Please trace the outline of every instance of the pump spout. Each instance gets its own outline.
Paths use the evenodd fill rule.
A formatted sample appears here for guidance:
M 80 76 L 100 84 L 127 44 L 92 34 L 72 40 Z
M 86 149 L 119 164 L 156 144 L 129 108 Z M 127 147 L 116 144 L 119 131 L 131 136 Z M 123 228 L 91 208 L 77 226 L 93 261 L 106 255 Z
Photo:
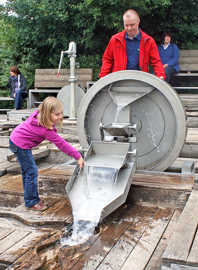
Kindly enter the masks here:
M 60 76 L 60 72 L 62 64 L 64 54 L 68 54 L 68 58 L 69 57 L 73 56 L 75 59 L 76 55 L 76 43 L 72 41 L 72 42 L 69 43 L 69 47 L 68 50 L 64 51 L 61 51 L 61 54 L 59 64 L 57 75 L 58 78 Z
M 64 52 L 67 53 L 69 55 L 76 55 L 76 43 L 72 41 L 72 42 L 69 43 L 69 47 L 67 51 Z

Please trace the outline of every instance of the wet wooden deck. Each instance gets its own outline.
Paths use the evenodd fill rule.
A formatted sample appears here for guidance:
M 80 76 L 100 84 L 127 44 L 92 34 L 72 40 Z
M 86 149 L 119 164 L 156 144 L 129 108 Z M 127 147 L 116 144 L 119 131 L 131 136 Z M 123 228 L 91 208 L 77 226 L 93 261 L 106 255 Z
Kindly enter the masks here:
M 162 256 L 169 244 L 170 240 L 181 217 L 182 211 L 189 196 L 192 192 L 194 181 L 194 177 L 162 173 L 161 174 L 149 173 L 136 174 L 126 203 L 105 219 L 88 242 L 78 246 L 71 247 L 61 246 L 60 241 L 60 237 L 65 237 L 71 228 L 72 220 L 72 214 L 70 205 L 66 198 L 64 188 L 67 181 L 72 173 L 74 167 L 65 165 L 39 171 L 39 192 L 48 205 L 48 209 L 41 213 L 25 209 L 23 202 L 23 193 L 20 175 L 5 175 L 1 177 L 0 196 L 0 269 L 33 270 L 39 269 L 60 270 L 75 270 L 79 269 L 92 270 L 161 270 Z M 166 263 L 163 267 L 167 267 L 167 260 L 163 258 Z
M 10 154 L 7 161 L 7 151 L 10 126 L 6 127 L 2 122 L 1 127 L 3 134 L 0 146 L 2 157 L 0 165 L 0 210 L 0 270 L 78 270 L 198 270 L 198 245 L 197 226 L 198 222 L 197 213 L 197 186 L 193 175 L 183 174 L 152 172 L 138 172 L 135 176 L 126 203 L 105 219 L 88 242 L 82 245 L 71 247 L 63 247 L 60 243 L 60 238 L 65 236 L 71 231 L 72 215 L 70 205 L 65 195 L 65 186 L 75 167 L 62 164 L 51 165 L 39 171 L 39 192 L 48 205 L 47 209 L 41 213 L 28 210 L 24 207 L 22 182 L 19 173 L 19 166 Z M 190 121 L 188 131 L 183 151 L 184 155 L 195 161 L 196 173 L 198 170 L 198 162 L 197 155 L 198 151 L 197 114 L 189 114 L 197 121 Z M 65 138 L 72 143 L 78 143 L 75 126 L 71 123 L 70 127 L 66 126 L 63 131 Z M 39 151 L 47 156 L 50 148 L 52 159 L 57 161 L 57 152 L 44 142 L 39 149 L 35 150 L 35 158 Z M 180 157 L 172 166 L 173 170 L 181 171 L 185 159 Z

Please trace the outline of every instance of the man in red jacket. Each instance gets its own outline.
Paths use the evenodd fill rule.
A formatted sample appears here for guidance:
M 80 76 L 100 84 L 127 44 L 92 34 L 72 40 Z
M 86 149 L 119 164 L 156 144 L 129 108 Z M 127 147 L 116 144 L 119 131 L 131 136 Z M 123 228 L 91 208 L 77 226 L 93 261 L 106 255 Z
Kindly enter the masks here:
M 165 79 L 165 74 L 163 66 L 161 62 L 157 46 L 153 38 L 145 33 L 141 30 L 139 28 L 140 19 L 138 14 L 134 9 L 129 9 L 124 13 L 123 18 L 124 26 L 124 30 L 112 36 L 102 58 L 102 65 L 99 76 L 100 78 L 105 76 L 110 73 L 123 70 L 140 70 L 145 72 L 149 72 L 149 65 L 152 65 L 155 75 L 162 79 Z

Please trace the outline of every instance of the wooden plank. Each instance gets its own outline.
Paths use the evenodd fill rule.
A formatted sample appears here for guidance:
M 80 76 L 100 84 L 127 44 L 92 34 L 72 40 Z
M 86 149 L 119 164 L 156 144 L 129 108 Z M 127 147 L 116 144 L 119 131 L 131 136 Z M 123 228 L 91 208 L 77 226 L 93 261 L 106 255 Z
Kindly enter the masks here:
M 198 75 L 198 73 L 196 72 L 192 72 L 192 73 L 188 70 L 185 69 L 185 66 L 184 68 L 179 71 L 183 71 L 181 72 L 180 72 L 174 75 L 176 77 L 197 77 Z
M 136 218 L 129 227 L 125 230 L 123 234 L 110 251 L 104 259 L 97 269 L 98 270 L 108 270 L 112 269 L 116 270 L 121 269 L 121 267 L 141 237 L 145 230 L 145 224 L 146 222 L 148 227 L 150 222 L 148 214 L 144 216 L 142 216 L 143 212 L 141 214 L 142 217 L 138 216 Z M 150 217 L 151 219 L 154 213 L 154 212 L 150 212 Z
M 179 60 L 179 65 L 184 64 L 197 64 L 198 66 L 198 54 L 195 56 L 189 56 L 181 57 L 180 55 Z
M 60 75 L 58 78 L 57 75 L 58 70 L 56 69 L 36 69 L 35 74 L 35 85 L 34 83 L 35 88 L 46 87 L 56 87 L 60 88 L 70 83 L 68 81 L 70 74 L 70 70 L 68 69 L 63 69 L 60 71 Z M 82 84 L 82 87 L 86 87 L 86 85 L 87 81 L 91 81 L 93 76 L 93 70 L 91 69 L 78 69 L 77 71 L 76 69 L 76 74 L 78 81 L 78 83 Z
M 180 50 L 180 57 L 187 57 L 192 56 L 190 57 L 194 56 L 196 56 L 194 57 L 198 56 L 198 50 Z
M 159 269 L 164 270 L 198 270 L 198 268 L 196 267 L 187 266 L 178 264 L 172 264 L 167 266 L 163 266 Z M 157 268 L 156 270 L 158 270 Z
M 141 185 L 141 183 L 152 187 L 160 187 L 166 189 L 174 189 L 189 190 L 191 191 L 194 183 L 194 179 L 193 176 L 191 176 L 185 177 L 184 175 L 164 172 L 157 172 L 141 171 L 137 171 L 133 179 L 132 185 Z
M 187 263 L 191 265 L 195 265 L 198 266 L 198 232 L 196 232 L 196 236 L 195 237 L 191 248 L 190 253 L 187 259 Z
M 198 267 L 190 266 L 186 265 L 172 264 L 171 265 L 171 269 L 169 270 L 198 270 Z M 167 269 L 163 269 L 161 270 L 165 270 Z
M 24 238 L 20 239 L 20 241 L 15 244 L 8 249 L 0 255 L 0 260 L 1 262 L 5 262 L 10 264 L 12 263 L 30 249 L 31 243 L 36 241 L 37 237 L 41 236 L 43 233 L 44 232 L 33 231 L 28 234 L 28 230 L 27 233 Z
M 25 245 L 24 246 L 24 250 L 23 248 L 16 251 L 16 254 L 8 253 L 8 257 L 7 258 L 9 264 L 9 260 L 13 260 L 15 256 L 18 259 L 12 264 L 10 269 L 26 269 L 30 270 L 43 269 L 51 269 L 53 268 L 44 267 L 42 268 L 47 260 L 49 260 L 49 265 L 53 264 L 54 269 L 59 269 L 59 266 L 58 268 L 54 267 L 53 263 L 57 261 L 58 256 L 53 256 L 51 252 L 47 253 L 45 257 L 42 257 L 42 251 L 56 243 L 60 238 L 60 231 L 58 231 L 54 229 L 53 230 L 47 229 L 45 233 L 44 232 L 40 235 L 36 236 L 31 242 L 31 236 L 26 236 L 29 237 L 23 240 L 26 241 L 28 240 L 27 244 L 22 241 L 21 244 Z M 54 262 L 50 261 L 54 259 Z M 15 252 L 15 249 L 12 250 Z M 6 260 L 6 255 L 5 258 Z
M 181 93 L 183 94 L 179 94 L 179 97 L 182 99 L 186 99 L 184 98 L 195 100 L 193 99 L 198 99 L 198 94 L 194 93 L 196 94 L 185 93 L 187 94 Z M 192 88 L 190 87 L 189 87 L 190 89 Z
M 189 63 L 182 63 L 180 66 L 180 71 L 198 71 L 198 64 L 196 63 L 197 64 L 191 63 L 187 64 Z
M 188 128 L 198 128 L 198 117 L 188 117 L 187 120 L 186 124 Z M 198 136 L 197 137 L 198 139 Z
M 58 93 L 59 91 L 59 89 L 33 89 L 29 90 L 29 95 L 32 93 L 50 93 L 48 94 L 53 93 Z
M 197 190 L 193 190 L 190 196 L 182 213 L 179 218 L 177 226 L 174 233 L 171 238 L 168 246 L 164 253 L 162 258 L 163 262 L 184 262 L 184 264 L 187 260 L 194 236 L 197 229 L 197 225 L 198 219 L 197 215 L 198 209 L 198 203 L 197 205 L 198 197 L 198 192 Z
M 42 74 L 57 75 L 58 69 L 36 69 L 35 71 L 35 75 Z M 93 73 L 93 69 L 91 68 L 79 68 L 81 69 L 76 69 L 77 74 L 86 73 L 92 74 Z M 61 75 L 64 74 L 62 75 L 66 74 L 70 74 L 70 69 L 61 69 L 60 72 Z
M 14 231 L 16 229 L 10 228 L 6 228 L 0 227 L 0 240 L 1 240 L 6 237 Z
M 122 270 L 144 270 L 151 257 L 165 230 L 167 226 L 168 220 L 166 219 L 157 219 L 159 220 L 154 220 L 153 222 L 145 232 L 138 243 L 129 256 L 123 265 L 121 269 Z
M 22 239 L 26 237 L 30 232 L 26 231 L 25 231 L 21 229 L 22 230 L 15 230 L 5 238 L 3 238 L 0 242 L 0 254 L 1 254 L 11 247 L 13 246 Z
M 176 90 L 178 89 L 191 90 L 197 90 L 198 88 L 197 86 L 186 86 L 174 87 L 176 86 L 172 87 Z M 182 94 L 179 94 L 179 97 L 183 96 L 183 92 Z M 187 95 L 190 95 L 188 94 L 187 93 L 186 96 L 188 99 L 188 96 Z M 197 95 L 195 94 L 194 93 L 195 97 L 195 99 Z
M 197 158 L 198 156 L 198 145 L 195 141 L 195 143 L 191 142 L 187 143 L 185 143 L 179 155 L 179 157 L 190 158 Z
M 147 232 L 146 227 L 152 227 L 153 223 L 152 222 L 148 220 L 147 226 L 145 226 L 145 221 L 136 220 L 124 233 L 111 250 L 97 269 L 98 270 L 109 270 L 113 269 L 116 270 L 120 270 L 130 254 L 134 249 L 143 236 L 143 234 Z M 162 211 L 158 209 L 155 213 L 154 216 L 155 217 L 158 215 L 162 215 L 162 213 L 167 217 L 167 213 L 169 217 L 169 215 L 171 211 L 162 210 Z M 145 220 L 144 216 L 143 219 Z M 142 227 L 141 225 L 142 222 Z
M 39 74 L 35 75 L 35 77 L 36 83 L 40 82 L 41 84 L 42 80 L 46 85 L 47 88 L 47 83 L 50 82 L 63 84 L 63 83 L 67 82 L 68 85 L 69 83 L 68 79 L 69 81 L 70 74 L 63 74 L 58 77 L 54 74 L 50 74 L 46 73 L 47 74 Z M 76 74 L 77 80 L 82 81 L 86 80 L 91 79 L 92 74 L 90 73 L 85 72 L 85 73 L 80 72 L 78 75 L 78 73 Z M 56 87 L 56 85 L 53 86 Z
M 112 248 L 97 269 L 98 270 L 109 270 L 113 269 L 115 270 L 119 270 L 129 255 L 131 251 L 135 246 L 141 237 L 145 229 L 143 227 L 138 230 L 132 224 L 132 226 L 125 230 L 123 235 L 121 237 Z
M 167 227 L 163 235 L 161 240 L 156 249 L 151 259 L 145 269 L 146 270 L 162 269 L 161 268 L 161 257 L 168 244 L 168 242 L 174 230 L 177 223 L 177 221 L 181 213 L 181 211 L 177 209 L 176 209 L 173 214 Z

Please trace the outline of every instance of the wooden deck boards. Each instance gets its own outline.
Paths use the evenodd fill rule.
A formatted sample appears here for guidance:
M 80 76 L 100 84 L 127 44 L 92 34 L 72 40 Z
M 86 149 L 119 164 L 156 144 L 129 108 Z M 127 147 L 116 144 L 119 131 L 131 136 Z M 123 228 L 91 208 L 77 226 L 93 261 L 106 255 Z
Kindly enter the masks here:
M 177 209 L 176 209 L 173 214 L 163 235 L 162 236 L 160 243 L 157 246 L 150 260 L 145 269 L 146 270 L 161 270 L 161 266 L 162 260 L 161 261 L 162 255 L 168 244 L 168 242 L 172 234 L 175 229 L 177 222 L 178 219 L 181 213 L 181 210 Z
M 163 233 L 166 228 L 167 224 L 167 220 L 160 220 L 158 221 L 154 221 L 149 229 L 145 231 L 141 238 L 138 242 L 135 248 L 131 253 L 125 262 L 121 269 L 124 270 L 134 270 L 138 269 L 140 270 L 144 270 L 152 255 L 158 244 L 161 239 Z
M 156 207 L 136 206 L 129 206 L 127 207 L 123 206 L 106 219 L 106 221 L 101 225 L 100 232 L 92 237 L 90 241 L 81 246 L 67 247 L 63 247 L 57 242 L 62 233 L 61 229 L 58 231 L 47 228 L 44 230 L 38 228 L 33 230 L 29 227 L 16 229 L 10 228 L 4 229 L 4 237 L 0 241 L 0 262 L 8 265 L 13 263 L 12 269 L 38 269 L 42 266 L 46 269 L 68 270 L 70 269 L 74 270 L 81 269 L 92 270 L 96 269 L 101 270 L 108 270 L 112 269 L 123 270 L 128 259 L 141 249 L 150 254 L 145 258 L 144 265 L 148 262 L 151 256 L 151 251 L 147 249 L 151 244 L 154 250 L 170 220 L 172 216 L 173 210 L 169 209 L 160 209 Z M 50 256 L 56 268 L 50 267 Z M 156 242 L 152 241 L 153 237 L 156 238 Z M 150 245 L 147 243 L 150 238 Z M 48 258 L 44 260 L 46 254 Z M 140 268 L 134 268 L 138 270 Z
M 189 198 L 183 211 L 178 220 L 177 226 L 169 242 L 169 244 L 163 255 L 162 261 L 164 265 L 174 264 L 179 265 L 181 264 L 186 265 L 194 265 L 198 268 L 197 245 L 197 235 L 198 215 L 197 217 L 198 209 L 197 201 L 198 199 L 198 190 L 193 190 Z
M 133 270 L 159 270 L 161 256 L 167 246 L 169 238 L 173 230 L 173 226 L 178 218 L 179 214 L 178 210 L 166 206 L 162 208 L 157 207 L 158 203 L 154 206 L 155 202 L 147 205 L 146 201 L 142 204 L 126 203 L 105 219 L 100 226 L 100 230 L 86 243 L 80 246 L 68 247 L 62 247 L 59 242 L 60 236 L 65 236 L 64 229 L 65 225 L 69 227 L 72 222 L 72 215 L 70 205 L 66 199 L 64 194 L 64 190 L 59 194 L 52 189 L 62 190 L 61 189 L 73 171 L 74 167 L 70 165 L 58 166 L 56 167 L 39 171 L 42 187 L 45 192 L 42 196 L 46 201 L 48 205 L 48 209 L 41 213 L 34 212 L 25 208 L 23 203 L 19 201 L 16 206 L 4 207 L 0 207 L 0 227 L 4 228 L 0 234 L 0 247 L 2 247 L 0 254 L 0 265 L 4 265 L 2 269 L 11 264 L 10 270 L 23 270 L 27 269 L 36 270 L 41 268 L 51 270 L 78 270 L 82 269 L 87 270 Z M 194 179 L 191 177 L 178 177 L 177 175 L 164 173 L 158 174 L 154 173 L 136 174 L 132 188 L 137 195 L 139 189 L 143 189 L 147 196 L 152 196 L 149 190 L 166 190 L 166 197 L 169 192 L 174 190 L 189 194 L 192 190 Z M 9 196 L 22 196 L 22 189 L 20 176 L 6 175 L 2 177 L 1 187 L 3 196 L 8 192 Z M 187 197 L 183 196 L 183 201 L 187 200 Z M 10 183 L 12 178 L 13 185 Z

